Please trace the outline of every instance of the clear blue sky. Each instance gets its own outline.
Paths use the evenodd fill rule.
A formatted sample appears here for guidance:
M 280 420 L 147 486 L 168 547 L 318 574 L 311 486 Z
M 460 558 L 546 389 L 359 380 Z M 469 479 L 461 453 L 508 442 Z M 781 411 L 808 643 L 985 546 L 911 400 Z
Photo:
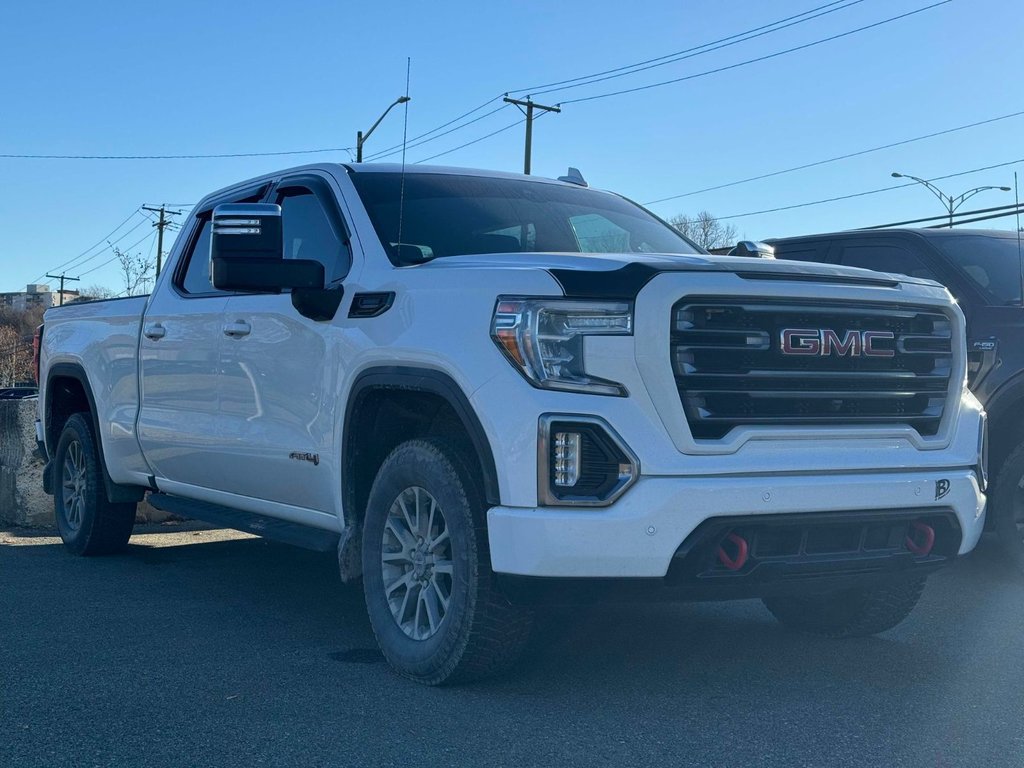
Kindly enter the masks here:
M 0 154 L 168 154 L 254 152 L 348 146 L 404 88 L 406 57 L 413 59 L 408 135 L 417 136 L 501 93 L 630 64 L 732 35 L 823 5 L 826 0 L 702 0 L 631 3 L 590 0 L 496 3 L 182 2 L 172 4 L 40 2 L 7 5 L 0 37 Z M 638 93 L 574 104 L 535 123 L 534 173 L 555 176 L 576 165 L 594 186 L 613 189 L 645 202 L 1024 110 L 1024 87 L 1020 80 L 1024 6 L 1019 0 L 957 0 L 916 15 L 792 54 Z M 99 241 L 142 203 L 191 203 L 210 190 L 250 176 L 312 160 L 348 160 L 345 152 L 297 157 L 133 161 L 0 159 L 0 290 L 14 290 Z M 664 216 L 703 209 L 725 217 L 898 184 L 888 174 L 896 169 L 928 178 L 1024 158 L 1024 116 L 791 174 L 653 205 Z M 697 73 L 800 45 L 928 5 L 932 0 L 864 0 L 846 9 L 756 39 L 621 79 L 537 97 L 537 101 L 560 101 Z M 765 237 L 860 226 L 939 213 L 938 201 L 917 187 L 788 211 L 731 219 L 747 237 Z M 436 160 L 440 163 L 520 171 L 524 131 L 519 126 Z M 510 124 L 518 114 L 512 107 L 409 152 L 410 162 L 444 151 Z M 953 194 L 981 184 L 1011 185 L 1023 163 L 939 182 Z M 396 108 L 367 144 L 367 153 L 401 142 L 402 114 Z M 123 287 L 113 264 L 86 274 L 81 283 Z M 980 207 L 1012 202 L 1012 193 L 987 193 L 972 200 Z M 146 222 L 119 243 L 131 246 L 150 229 Z M 76 275 L 109 259 L 107 252 L 70 271 Z M 1012 219 L 993 224 L 1012 229 Z

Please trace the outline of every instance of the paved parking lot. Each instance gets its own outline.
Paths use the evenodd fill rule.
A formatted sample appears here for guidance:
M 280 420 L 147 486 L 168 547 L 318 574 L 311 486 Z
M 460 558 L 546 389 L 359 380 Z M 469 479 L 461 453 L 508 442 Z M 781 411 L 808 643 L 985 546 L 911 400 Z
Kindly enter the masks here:
M 879 638 L 836 642 L 786 632 L 756 602 L 598 607 L 543 615 L 529 655 L 511 677 L 456 689 L 426 689 L 396 678 L 376 656 L 360 592 L 337 582 L 334 559 L 230 532 L 163 528 L 134 538 L 129 554 L 89 561 L 66 556 L 55 539 L 24 532 L 0 532 L 0 766 L 119 765 L 171 766 L 336 765 L 525 766 L 534 765 L 1024 766 L 1024 578 L 1001 560 L 990 541 L 952 570 L 934 577 L 917 612 L 903 625 Z

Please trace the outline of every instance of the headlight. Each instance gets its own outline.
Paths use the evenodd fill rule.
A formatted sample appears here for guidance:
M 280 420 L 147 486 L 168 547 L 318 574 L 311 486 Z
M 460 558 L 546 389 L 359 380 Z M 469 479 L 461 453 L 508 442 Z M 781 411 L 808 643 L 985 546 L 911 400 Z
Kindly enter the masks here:
M 624 385 L 587 375 L 584 358 L 584 337 L 598 335 L 632 335 L 632 308 L 629 303 L 564 300 L 543 298 L 533 299 L 499 297 L 492 322 L 492 338 L 510 361 L 533 385 L 540 388 L 619 396 L 627 396 Z

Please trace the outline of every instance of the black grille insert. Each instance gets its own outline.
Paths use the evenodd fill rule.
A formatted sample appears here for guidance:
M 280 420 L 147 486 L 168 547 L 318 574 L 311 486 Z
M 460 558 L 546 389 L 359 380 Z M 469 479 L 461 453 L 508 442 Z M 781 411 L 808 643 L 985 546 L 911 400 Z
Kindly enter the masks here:
M 778 426 L 892 424 L 909 425 L 923 435 L 935 435 L 941 421 L 953 366 L 951 321 L 943 314 L 929 308 L 890 304 L 796 302 L 767 299 L 734 300 L 687 298 L 673 306 L 670 353 L 677 387 L 690 429 L 696 439 L 720 439 L 740 425 Z M 783 354 L 783 333 L 790 333 L 790 354 Z

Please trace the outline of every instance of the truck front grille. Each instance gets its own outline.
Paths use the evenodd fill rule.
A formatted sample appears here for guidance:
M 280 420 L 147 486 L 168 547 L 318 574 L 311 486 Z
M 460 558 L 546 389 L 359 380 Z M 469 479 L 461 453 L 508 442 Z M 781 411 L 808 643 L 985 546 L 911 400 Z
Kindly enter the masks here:
M 940 426 L 953 368 L 952 326 L 948 316 L 929 308 L 890 304 L 801 302 L 757 299 L 686 298 L 673 306 L 670 350 L 677 389 L 694 439 L 720 439 L 738 426 L 909 425 L 923 435 L 934 435 Z

